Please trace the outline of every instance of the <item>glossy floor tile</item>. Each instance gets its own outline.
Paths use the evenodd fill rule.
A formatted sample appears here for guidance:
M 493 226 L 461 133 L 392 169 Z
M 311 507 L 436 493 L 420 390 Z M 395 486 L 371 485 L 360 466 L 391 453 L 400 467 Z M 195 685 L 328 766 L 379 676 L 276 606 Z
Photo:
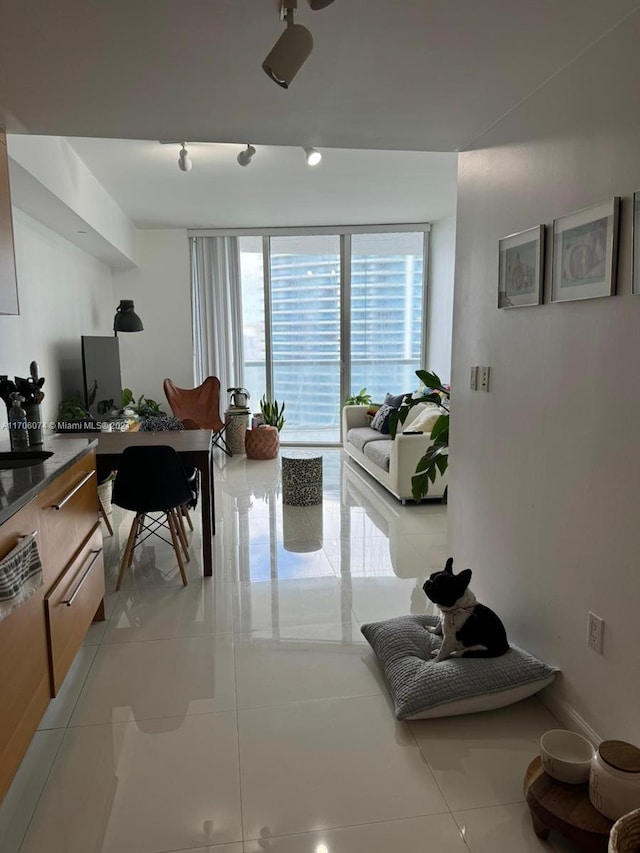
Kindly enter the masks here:
M 521 853 L 581 853 L 581 849 L 557 832 L 551 832 L 548 839 L 544 841 L 538 839 L 532 829 L 530 815 L 525 802 L 507 805 L 476 809 L 468 811 L 455 812 L 454 816 L 471 853 L 511 853 L 515 851 Z
M 407 726 L 392 720 L 388 704 L 381 695 L 361 698 L 332 699 L 251 710 L 240 710 L 238 714 L 243 805 L 244 838 L 258 838 L 267 831 L 272 835 L 285 835 L 313 830 L 440 813 L 449 811 L 431 771 L 419 752 Z
M 106 622 L 93 624 L 57 698 L 51 702 L 11 789 L 0 806 L 0 850 L 4 853 L 393 853 L 530 853 L 543 850 L 571 853 L 565 841 L 552 835 L 547 847 L 533 835 L 522 793 L 523 772 L 537 751 L 540 732 L 559 725 L 536 698 L 486 714 L 410 723 L 397 722 L 378 663 L 361 633 L 361 624 L 404 614 L 433 612 L 421 584 L 448 557 L 447 508 L 436 501 L 403 506 L 335 449 L 323 451 L 323 503 L 313 507 L 286 507 L 282 505 L 279 459 L 263 461 L 215 454 L 215 498 L 214 577 L 202 579 L 200 513 L 193 513 L 187 588 L 182 585 L 173 550 L 161 541 L 150 540 L 140 549 L 119 593 L 114 586 L 132 515 L 114 508 L 114 537 L 105 537 Z
M 175 717 L 235 709 L 236 703 L 233 639 L 232 635 L 218 634 L 213 636 L 189 637 L 121 644 L 106 644 L 100 647 L 79 697 L 70 722 L 70 726 L 151 719 L 161 717 Z
M 380 821 L 368 824 L 282 837 L 263 836 L 259 839 L 245 843 L 244 853 L 320 853 L 391 853 L 396 850 L 405 853 L 421 853 L 426 850 L 435 853 L 469 853 L 452 817 L 448 813 L 394 821 Z
M 244 709 L 274 706 L 325 698 L 367 696 L 381 693 L 385 689 L 382 677 L 376 668 L 363 665 L 363 659 L 367 658 L 371 663 L 374 656 L 362 637 L 352 640 L 351 625 L 347 623 L 343 625 L 312 625 L 299 629 L 297 637 L 266 638 L 259 633 L 236 635 L 235 648 L 238 707 Z
M 146 853 L 241 840 L 237 734 L 235 712 L 71 728 L 67 730 L 21 849 L 21 853 Z
M 509 707 L 480 714 L 412 722 L 410 727 L 422 752 L 432 769 L 449 807 L 453 810 L 469 809 L 523 801 L 523 779 L 527 766 L 539 751 L 539 738 L 546 731 L 557 726 L 557 721 L 536 698 L 530 698 Z

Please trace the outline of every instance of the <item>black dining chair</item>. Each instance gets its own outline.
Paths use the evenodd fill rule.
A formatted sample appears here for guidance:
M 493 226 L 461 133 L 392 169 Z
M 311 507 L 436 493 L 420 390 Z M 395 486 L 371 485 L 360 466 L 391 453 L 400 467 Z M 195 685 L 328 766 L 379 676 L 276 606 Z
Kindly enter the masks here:
M 113 486 L 112 502 L 122 508 L 136 513 L 133 521 L 123 555 L 116 584 L 116 590 L 120 589 L 125 572 L 132 562 L 134 549 L 152 535 L 156 535 L 172 546 L 176 555 L 183 584 L 188 585 L 181 551 L 182 547 L 188 560 L 188 551 L 186 540 L 181 536 L 180 525 L 177 514 L 183 506 L 193 501 L 195 496 L 184 467 L 175 449 L 165 445 L 133 446 L 124 449 Z M 167 528 L 172 540 L 165 539 L 161 532 Z

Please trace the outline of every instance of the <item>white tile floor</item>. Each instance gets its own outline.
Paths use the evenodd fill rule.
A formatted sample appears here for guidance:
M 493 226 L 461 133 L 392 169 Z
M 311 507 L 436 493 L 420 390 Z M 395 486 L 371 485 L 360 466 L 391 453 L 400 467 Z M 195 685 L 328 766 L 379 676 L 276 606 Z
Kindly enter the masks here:
M 427 503 L 403 507 L 335 451 L 324 451 L 324 502 L 319 508 L 282 507 L 278 462 L 216 458 L 215 577 L 202 580 L 198 527 L 193 534 L 188 588 L 182 588 L 170 547 L 149 539 L 119 593 L 113 592 L 118 561 L 131 517 L 115 510 L 116 536 L 106 539 L 108 623 L 93 625 L 58 698 L 52 701 L 0 811 L 1 853 L 265 853 L 522 853 L 573 850 L 556 835 L 545 845 L 534 836 L 522 792 L 522 778 L 542 732 L 558 723 L 535 698 L 495 712 L 408 724 L 396 721 L 374 658 L 359 629 L 361 622 L 428 610 L 421 586 L 425 575 L 442 566 L 447 555 L 447 508 Z

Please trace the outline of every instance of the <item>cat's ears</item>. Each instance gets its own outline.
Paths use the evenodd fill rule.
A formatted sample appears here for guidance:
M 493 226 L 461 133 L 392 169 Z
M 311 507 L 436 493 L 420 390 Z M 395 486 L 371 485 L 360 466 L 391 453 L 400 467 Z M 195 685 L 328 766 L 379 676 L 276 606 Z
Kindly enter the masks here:
M 445 566 L 444 571 L 449 574 L 453 574 L 453 558 L 449 557 L 446 562 Z

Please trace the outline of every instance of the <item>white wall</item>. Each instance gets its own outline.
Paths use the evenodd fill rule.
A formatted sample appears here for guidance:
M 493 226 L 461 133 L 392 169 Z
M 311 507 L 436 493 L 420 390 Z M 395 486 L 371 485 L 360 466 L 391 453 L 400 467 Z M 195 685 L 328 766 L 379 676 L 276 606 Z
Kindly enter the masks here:
M 61 398 L 82 389 L 81 335 L 108 335 L 115 309 L 110 268 L 68 242 L 14 207 L 13 216 L 17 274 L 21 314 L 17 316 L 0 316 L 0 374 L 28 377 L 30 361 L 37 360 L 40 375 L 45 377 L 42 411 L 44 421 L 55 420 Z M 4 422 L 6 411 L 0 414 L 0 421 Z
M 136 398 L 143 394 L 159 402 L 165 402 L 162 386 L 163 379 L 170 376 L 180 387 L 193 387 L 193 353 L 191 325 L 189 248 L 186 230 L 182 229 L 138 231 L 137 255 L 139 267 L 133 270 L 113 271 L 114 292 L 116 303 L 121 299 L 134 299 L 136 312 L 142 320 L 145 329 L 138 333 L 119 333 L 123 386 L 131 389 Z
M 502 120 L 460 157 L 454 314 L 453 399 L 449 501 L 453 552 L 458 568 L 472 567 L 474 591 L 502 614 L 512 640 L 563 670 L 550 699 L 566 712 L 574 711 L 602 736 L 640 742 L 640 688 L 638 647 L 640 464 L 640 297 L 631 295 L 630 269 L 632 193 L 640 187 L 640 115 L 638 104 L 640 13 L 635 14 Z M 549 228 L 554 218 L 615 196 L 623 196 L 617 297 L 549 305 L 509 310 L 497 310 L 497 252 L 500 237 L 544 222 Z M 591 609 L 606 621 L 604 656 L 586 648 L 587 614 Z M 492 386 L 489 394 L 468 391 L 468 369 L 473 363 L 492 366 Z M 552 269 L 549 246 L 545 271 Z
M 456 217 L 455 212 L 449 216 L 433 223 L 430 236 L 430 284 L 427 309 L 427 352 L 424 367 L 435 373 L 446 383 L 450 382 L 451 368 L 453 299 L 454 287 L 456 228 Z

